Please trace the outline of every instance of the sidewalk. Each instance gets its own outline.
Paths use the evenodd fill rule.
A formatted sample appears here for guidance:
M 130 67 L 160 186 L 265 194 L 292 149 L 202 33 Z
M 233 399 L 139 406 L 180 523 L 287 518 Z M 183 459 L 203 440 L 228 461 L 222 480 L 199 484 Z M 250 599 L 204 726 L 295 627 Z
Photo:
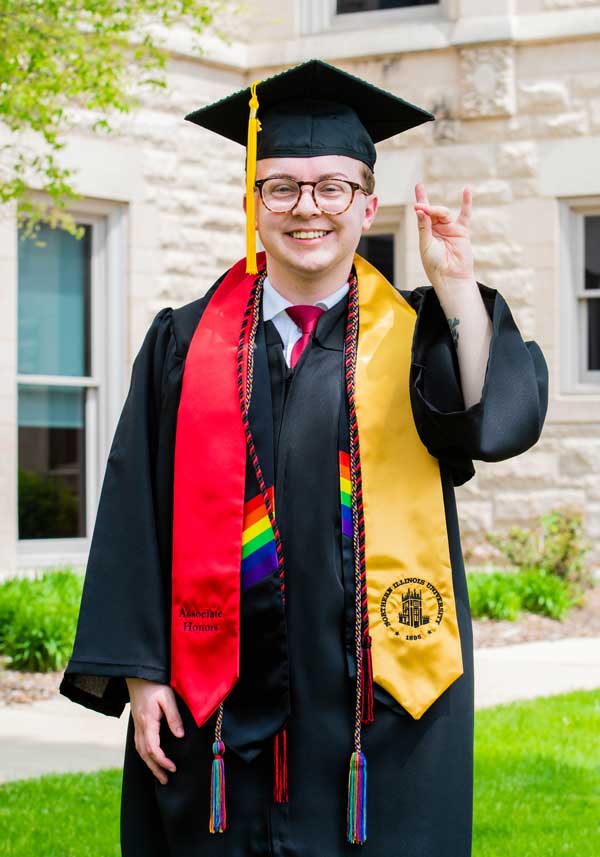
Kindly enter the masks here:
M 566 638 L 559 640 L 524 643 L 494 648 L 475 649 L 475 708 L 483 708 L 502 703 L 556 694 L 573 690 L 600 688 L 600 637 L 588 638 Z
M 0 782 L 36 776 L 51 772 L 88 771 L 122 765 L 124 740 L 127 726 L 127 711 L 119 719 L 106 717 L 89 711 L 60 697 L 44 702 L 0 708 Z M 511 701 L 555 694 L 577 689 L 590 689 L 600 687 L 600 638 L 571 638 L 554 641 L 529 643 L 493 648 L 475 650 L 475 708 L 482 708 Z
M 39 776 L 45 773 L 91 771 L 102 768 L 121 767 L 123 763 L 123 753 L 128 717 L 128 707 L 120 719 L 97 714 L 60 696 L 52 699 L 27 705 L 21 704 L 0 708 L 0 783 L 5 781 Z

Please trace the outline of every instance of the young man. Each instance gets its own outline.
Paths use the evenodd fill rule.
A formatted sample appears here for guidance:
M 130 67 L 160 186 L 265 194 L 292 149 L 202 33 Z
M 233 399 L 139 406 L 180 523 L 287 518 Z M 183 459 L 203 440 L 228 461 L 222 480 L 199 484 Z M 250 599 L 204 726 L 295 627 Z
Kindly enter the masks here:
M 472 196 L 466 187 L 458 217 L 428 202 L 423 185 L 417 184 L 415 209 L 423 264 L 431 286 L 398 292 L 354 251 L 376 216 L 377 198 L 373 191 L 374 142 L 433 118 L 430 114 L 320 61 L 311 61 L 189 115 L 190 120 L 247 145 L 247 258 L 234 265 L 201 300 L 157 314 L 134 365 L 131 387 L 111 450 L 94 534 L 74 652 L 61 687 L 67 697 L 117 717 L 131 699 L 122 796 L 123 855 L 336 857 L 361 844 L 368 855 L 468 857 L 471 853 L 473 712 L 472 632 L 453 487 L 474 476 L 473 459 L 500 460 L 521 453 L 538 440 L 547 408 L 547 366 L 536 342 L 524 342 L 500 293 L 476 282 L 469 236 Z M 255 257 L 255 225 L 265 250 Z

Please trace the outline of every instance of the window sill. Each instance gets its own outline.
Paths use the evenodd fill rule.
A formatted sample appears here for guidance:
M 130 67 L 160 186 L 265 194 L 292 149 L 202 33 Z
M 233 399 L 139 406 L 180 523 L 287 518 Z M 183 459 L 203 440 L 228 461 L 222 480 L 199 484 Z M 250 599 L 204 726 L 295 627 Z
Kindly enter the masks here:
M 340 14 L 334 13 L 330 23 L 331 32 L 353 30 L 366 30 L 396 26 L 404 26 L 413 22 L 421 24 L 425 21 L 430 21 L 442 23 L 448 20 L 440 4 L 421 6 Z
M 546 423 L 566 423 L 570 424 L 585 423 L 598 423 L 600 419 L 600 392 L 597 388 L 584 395 L 580 394 L 564 394 L 550 399 Z
M 74 538 L 70 539 L 34 539 L 20 540 L 17 544 L 17 569 L 22 570 L 32 570 L 54 568 L 69 566 L 76 569 L 86 567 L 89 550 L 89 540 L 85 538 Z

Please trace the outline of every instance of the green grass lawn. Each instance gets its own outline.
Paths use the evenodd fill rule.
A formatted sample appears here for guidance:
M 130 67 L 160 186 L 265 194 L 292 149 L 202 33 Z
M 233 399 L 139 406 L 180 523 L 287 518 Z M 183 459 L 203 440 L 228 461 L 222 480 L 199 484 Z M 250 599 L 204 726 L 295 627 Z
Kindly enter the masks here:
M 562 857 L 567 854 L 582 857 L 599 857 L 600 848 L 600 691 L 571 693 L 532 701 L 499 706 L 476 713 L 475 764 L 474 857 Z
M 600 752 L 597 745 L 600 732 L 600 691 L 573 693 L 476 712 L 474 857 L 598 857 L 600 853 Z M 92 775 L 47 776 L 36 780 L 15 782 L 0 787 L 0 854 L 4 857 L 119 857 L 118 822 L 120 771 L 107 771 Z

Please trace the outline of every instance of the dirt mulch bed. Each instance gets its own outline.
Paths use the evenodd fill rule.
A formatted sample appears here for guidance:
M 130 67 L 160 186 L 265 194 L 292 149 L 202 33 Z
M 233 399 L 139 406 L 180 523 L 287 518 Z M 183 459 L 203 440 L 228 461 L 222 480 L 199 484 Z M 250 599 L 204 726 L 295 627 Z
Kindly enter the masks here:
M 584 604 L 580 607 L 573 607 L 561 621 L 529 613 L 523 613 L 519 619 L 513 622 L 484 619 L 473 619 L 474 647 L 479 648 L 494 647 L 541 640 L 556 640 L 568 637 L 600 637 L 600 585 L 587 591 Z
M 42 673 L 32 673 L 20 672 L 2 668 L 0 663 L 0 706 L 20 704 L 27 704 L 51 698 L 57 695 L 59 686 L 62 676 L 62 672 Z

